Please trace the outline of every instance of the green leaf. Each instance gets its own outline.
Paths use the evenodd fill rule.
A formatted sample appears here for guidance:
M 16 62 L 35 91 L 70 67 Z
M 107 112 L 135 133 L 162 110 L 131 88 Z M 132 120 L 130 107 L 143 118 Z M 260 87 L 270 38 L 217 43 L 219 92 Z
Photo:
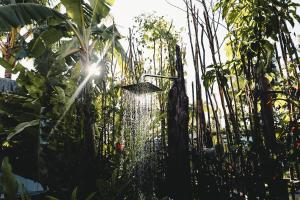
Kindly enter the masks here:
M 40 75 L 39 74 L 32 71 L 28 71 L 24 69 L 21 69 L 20 73 L 17 79 L 17 84 L 22 87 L 26 88 L 31 97 L 40 98 L 42 95 L 44 91 L 45 87 L 45 77 Z
M 112 25 L 108 27 L 104 25 L 102 25 L 99 27 L 93 27 L 92 32 L 92 34 L 98 35 L 102 35 L 100 36 L 105 40 L 111 40 L 113 37 L 116 41 L 117 40 L 122 38 L 122 36 L 118 30 L 115 24 Z
M 19 62 L 13 67 L 12 72 L 15 74 L 24 70 L 26 68 Z
M 274 45 L 272 44 L 267 40 L 263 40 L 263 42 L 262 42 L 264 46 L 265 50 L 266 48 L 267 53 L 266 57 L 267 57 L 266 67 L 268 67 L 272 61 L 274 49 Z
M 61 43 L 58 53 L 57 59 L 60 60 L 65 59 L 67 57 L 79 52 L 80 50 L 80 48 L 78 46 L 78 39 L 77 37 L 73 37 L 71 41 L 66 41 Z
M 64 20 L 65 18 L 64 16 L 55 10 L 38 4 L 26 3 L 17 3 L 19 4 L 14 4 L 2 6 L 0 8 L 0 31 L 10 31 L 12 27 L 16 28 L 17 27 L 21 27 L 25 25 L 31 24 L 34 20 L 35 22 L 39 22 L 52 18 L 54 18 L 58 20 Z
M 93 23 L 96 18 L 96 23 L 98 23 L 109 14 L 110 10 L 110 7 L 114 4 L 115 0 L 90 0 L 91 5 L 93 9 L 92 22 L 93 20 Z
M 54 102 L 56 104 L 64 104 L 65 102 L 65 93 L 64 89 L 60 88 L 62 87 L 56 86 L 54 88 L 55 93 L 52 98 L 51 101 L 52 102 Z
M 285 114 L 283 118 L 283 122 L 287 123 L 290 122 L 290 118 L 289 114 Z
M 292 27 L 296 26 L 295 25 L 294 20 L 291 16 L 286 16 L 287 21 L 289 22 Z
M 123 47 L 119 41 L 115 41 L 114 47 L 116 55 L 118 62 L 118 63 L 121 67 L 123 61 L 126 60 L 128 60 L 126 53 Z
M 79 28 L 84 27 L 84 16 L 82 4 L 83 3 L 82 0 L 61 0 L 62 3 L 65 7 L 68 15 Z
M 214 82 L 216 77 L 216 71 L 214 70 L 209 70 L 211 71 L 207 71 L 205 75 L 202 76 L 203 82 L 205 88 L 209 88 Z
M 244 93 L 244 92 L 245 91 L 241 90 L 234 96 L 238 97 Z
M 1 177 L 1 182 L 0 182 L 3 187 L 4 191 L 7 194 L 6 199 L 11 200 L 17 199 L 16 195 L 18 190 L 18 184 L 15 177 L 12 172 L 12 168 L 9 162 L 9 161 L 8 157 L 5 157 L 2 162 L 1 169 L 2 173 L 3 173 Z
M 287 101 L 283 100 L 278 100 L 274 101 L 274 106 L 276 107 L 280 107 L 281 108 L 286 106 L 287 105 Z
M 238 17 L 240 13 L 240 11 L 236 9 L 235 9 L 231 11 L 228 15 L 226 19 L 228 23 L 228 24 L 232 24 L 236 19 Z
M 76 200 L 77 199 L 77 195 L 78 187 L 76 187 L 72 192 L 71 196 L 71 200 Z
M 96 193 L 94 192 L 90 194 L 85 200 L 90 200 L 94 197 Z
M 56 198 L 51 196 L 45 196 L 45 199 L 48 200 L 60 200 Z
M 11 70 L 13 67 L 10 63 L 2 58 L 0 58 L 0 65 L 6 69 Z
M 290 7 L 300 7 L 300 4 L 299 3 L 291 2 L 289 4 Z
M 268 81 L 268 83 L 271 83 L 273 79 L 273 77 L 269 74 L 265 74 L 265 77 Z
M 63 35 L 63 33 L 59 30 L 54 28 L 50 28 L 39 35 L 39 36 L 35 41 L 31 48 L 31 52 L 35 57 L 39 57 L 40 56 L 45 52 L 47 47 L 49 47 L 60 39 Z
M 219 8 L 220 10 L 220 8 L 222 4 L 222 2 L 217 2 L 213 8 L 213 12 L 216 12 Z
M 292 10 L 291 13 L 295 19 L 296 19 L 299 24 L 300 22 L 300 17 L 297 13 L 296 11 Z
M 39 120 L 31 120 L 33 121 L 25 122 L 21 123 L 16 126 L 13 133 L 12 133 L 7 136 L 7 140 L 13 139 L 12 138 L 20 133 L 25 129 L 29 127 L 31 127 L 39 125 Z

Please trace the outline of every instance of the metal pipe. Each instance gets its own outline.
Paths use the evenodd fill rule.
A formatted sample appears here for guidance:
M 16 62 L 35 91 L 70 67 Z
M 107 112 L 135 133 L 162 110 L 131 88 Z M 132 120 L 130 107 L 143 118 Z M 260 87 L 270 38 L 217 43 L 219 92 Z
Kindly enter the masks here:
M 166 76 L 159 75 L 147 74 L 143 74 L 141 79 L 143 80 L 141 81 L 145 81 L 145 77 L 149 77 L 162 78 L 175 80 L 179 78 L 178 77 Z

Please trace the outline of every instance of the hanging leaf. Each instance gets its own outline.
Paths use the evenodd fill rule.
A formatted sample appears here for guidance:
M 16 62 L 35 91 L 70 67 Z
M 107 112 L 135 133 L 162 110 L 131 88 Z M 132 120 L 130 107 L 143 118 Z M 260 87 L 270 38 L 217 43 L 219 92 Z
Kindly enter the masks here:
M 35 41 L 31 48 L 31 53 L 35 56 L 33 57 L 37 57 L 41 56 L 46 50 L 48 46 L 49 47 L 60 39 L 63 35 L 63 34 L 60 30 L 53 28 L 49 28 L 49 29 L 41 33 L 37 39 Z
M 114 4 L 115 0 L 90 0 L 91 5 L 93 9 L 93 17 L 92 21 L 98 23 L 109 14 L 110 10 L 110 7 Z
M 76 200 L 77 198 L 78 187 L 76 187 L 72 192 L 71 196 L 71 200 Z
M 48 200 L 59 200 L 57 198 L 50 196 L 45 196 L 45 199 Z
M 21 27 L 25 25 L 30 24 L 34 22 L 39 22 L 52 18 L 54 18 L 58 20 L 64 20 L 65 18 L 64 16 L 55 10 L 38 4 L 26 3 L 17 3 L 19 4 L 14 4 L 2 6 L 0 8 L 0 31 L 10 31 L 12 27 L 17 28 L 17 27 Z
M 222 2 L 218 2 L 214 5 L 213 10 L 213 12 L 215 12 L 220 9 Z
M 216 73 L 215 70 L 209 70 L 211 71 L 207 71 L 205 75 L 202 76 L 203 82 L 205 88 L 209 88 L 214 82 L 216 77 Z
M 94 192 L 90 194 L 85 200 L 90 200 L 97 194 Z
M 79 52 L 80 52 L 80 48 L 78 46 L 78 39 L 77 37 L 73 37 L 71 41 L 67 41 L 61 42 L 60 49 L 59 47 L 58 54 L 59 56 L 56 58 L 59 60 L 65 59 L 66 57 L 71 56 Z
M 25 129 L 29 127 L 33 127 L 39 125 L 39 120 L 31 120 L 33 121 L 25 122 L 21 123 L 16 126 L 13 133 L 12 133 L 7 136 L 7 140 L 13 139 L 12 138 L 20 133 Z
M 62 0 L 61 2 L 65 7 L 68 15 L 76 24 L 79 28 L 84 27 L 84 16 L 82 4 L 84 2 L 81 0 Z
M 6 69 L 11 70 L 13 67 L 10 63 L 2 58 L 0 58 L 0 65 Z
M 9 161 L 8 157 L 5 157 L 2 162 L 1 168 L 2 174 L 0 181 L 2 187 L 3 186 L 4 191 L 7 196 L 6 195 L 6 199 L 11 200 L 17 199 L 18 184 L 16 179 L 12 172 L 12 168 L 9 162 Z

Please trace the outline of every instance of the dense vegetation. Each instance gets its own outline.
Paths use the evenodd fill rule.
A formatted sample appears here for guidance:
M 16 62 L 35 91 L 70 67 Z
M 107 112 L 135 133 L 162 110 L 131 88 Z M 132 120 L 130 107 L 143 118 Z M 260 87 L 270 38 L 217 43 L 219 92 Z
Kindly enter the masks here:
M 296 199 L 295 191 L 299 189 L 300 167 L 299 163 L 300 139 L 300 61 L 292 27 L 299 26 L 300 18 L 296 11 L 300 5 L 290 0 L 221 0 L 208 2 L 204 0 L 184 0 L 186 7 L 182 8 L 186 14 L 189 43 L 184 45 L 181 38 L 183 33 L 164 17 L 145 14 L 137 17 L 127 36 L 122 36 L 109 12 L 115 0 L 66 0 L 54 1 L 38 0 L 18 1 L 0 0 L 0 65 L 5 68 L 6 77 L 17 74 L 17 88 L 12 92 L 2 91 L 0 95 L 0 158 L 2 162 L 0 186 L 0 193 L 5 192 L 5 199 L 31 199 L 30 194 L 18 191 L 14 173 L 38 181 L 49 191 L 36 198 L 43 199 L 215 199 L 268 199 L 275 200 Z M 123 89 L 124 85 L 140 83 L 145 80 L 157 86 L 163 91 L 153 94 L 133 94 Z M 193 67 L 195 77 L 187 77 L 183 71 L 190 62 Z M 33 60 L 33 70 L 24 64 L 26 59 Z M 192 93 L 188 101 L 186 93 L 191 88 Z M 220 35 L 222 31 L 227 33 L 223 39 Z M 187 79 L 193 79 L 192 84 L 188 85 Z M 148 77 L 144 74 L 164 77 Z M 190 54 L 193 61 L 187 61 Z

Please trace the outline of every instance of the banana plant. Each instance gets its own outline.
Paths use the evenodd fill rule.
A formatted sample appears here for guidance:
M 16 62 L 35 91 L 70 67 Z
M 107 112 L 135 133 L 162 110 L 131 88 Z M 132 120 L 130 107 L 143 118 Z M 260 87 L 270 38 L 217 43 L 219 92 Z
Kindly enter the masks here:
M 125 55 L 120 43 L 117 41 L 121 37 L 114 25 L 108 27 L 101 23 L 104 18 L 108 16 L 110 9 L 115 0 L 91 0 L 87 1 L 79 0 L 61 0 L 60 2 L 66 9 L 66 15 L 61 13 L 54 9 L 41 5 L 29 3 L 20 3 L 2 6 L 0 8 L 0 21 L 5 22 L 0 25 L 0 32 L 8 32 L 14 29 L 30 24 L 40 24 L 44 21 L 48 22 L 36 27 L 44 31 L 29 44 L 29 55 L 35 58 L 39 58 L 45 49 L 51 49 L 53 44 L 61 40 L 62 37 L 70 37 L 71 41 L 63 41 L 65 48 L 61 49 L 57 52 L 57 62 L 65 61 L 72 56 L 76 56 L 75 62 L 72 66 L 80 67 L 81 77 L 78 82 L 79 84 L 89 76 L 88 69 L 92 62 L 93 58 L 100 59 L 96 54 L 102 51 L 104 45 L 106 50 L 113 47 L 114 52 L 120 55 Z M 93 100 L 93 88 L 91 83 L 87 80 L 85 85 L 77 100 L 80 108 L 81 118 L 83 123 L 80 123 L 81 129 L 83 133 L 84 147 L 84 158 L 89 161 L 82 164 L 93 162 L 95 155 L 94 138 L 95 132 L 94 128 L 95 118 L 93 115 L 94 111 Z M 107 51 L 103 50 L 102 58 Z
M 81 122 L 80 126 L 83 133 L 83 139 L 84 143 L 83 152 L 83 156 L 81 159 L 82 166 L 80 167 L 83 173 L 81 183 L 79 183 L 79 195 L 82 198 L 95 190 L 96 181 L 93 168 L 96 156 L 95 140 L 95 126 L 96 114 L 95 107 L 93 104 L 94 96 L 92 83 L 88 80 L 92 75 L 89 70 L 90 66 L 101 63 L 108 51 L 108 49 L 117 50 L 122 53 L 121 45 L 118 41 L 120 35 L 114 25 L 107 27 L 102 23 L 103 19 L 108 16 L 110 8 L 113 4 L 115 0 L 91 0 L 87 1 L 79 0 L 62 0 L 61 2 L 65 7 L 69 19 L 65 21 L 70 28 L 75 37 L 70 42 L 70 48 L 65 49 L 68 50 L 61 53 L 59 59 L 64 59 L 64 58 L 75 54 L 79 55 L 79 59 L 75 65 L 80 66 L 81 72 L 81 76 L 79 83 L 83 88 L 76 101 L 80 110 L 79 110 Z M 97 66 L 102 72 L 105 66 Z
M 99 47 L 103 46 L 103 42 L 110 40 L 114 42 L 114 46 L 123 57 L 125 54 L 118 40 L 120 35 L 114 26 L 107 27 L 103 25 L 99 27 L 100 22 L 108 15 L 111 5 L 115 2 L 112 0 L 93 0 L 89 1 L 75 0 L 62 0 L 60 3 L 65 6 L 68 17 L 55 10 L 42 5 L 30 3 L 21 3 L 5 5 L 0 7 L 0 21 L 2 21 L 0 28 L 0 32 L 10 32 L 16 39 L 16 32 L 17 28 L 34 23 L 40 23 L 43 21 L 47 20 L 46 28 L 30 45 L 30 54 L 34 57 L 40 57 L 45 50 L 46 49 L 66 35 L 65 32 L 72 32 L 69 37 L 75 36 L 69 43 L 68 47 L 59 52 L 60 56 L 57 57 L 58 61 L 79 53 L 80 59 L 76 65 L 81 65 L 82 77 L 87 76 L 87 67 L 91 64 L 90 59 L 93 55 L 95 58 L 95 47 Z M 11 52 L 8 47 L 4 49 L 0 49 L 4 52 Z M 13 46 L 13 38 L 10 43 L 10 46 Z M 10 63 L 13 67 L 16 63 Z M 85 89 L 89 87 L 89 82 Z M 10 61 L 10 59 L 6 59 L 6 61 Z
M 110 8 L 114 1 L 110 0 L 93 0 L 89 1 L 75 0 L 62 0 L 61 3 L 65 6 L 67 14 L 69 19 L 66 20 L 67 26 L 68 25 L 75 37 L 70 42 L 70 48 L 65 49 L 65 51 L 61 53 L 58 59 L 63 59 L 74 54 L 79 54 L 80 59 L 78 60 L 76 65 L 79 65 L 81 69 L 81 82 L 89 76 L 88 68 L 93 64 L 90 58 L 95 57 L 95 46 L 104 46 L 96 44 L 99 43 L 104 42 L 104 38 L 97 34 L 98 26 L 104 18 L 108 15 Z M 88 155 L 92 157 L 95 156 L 94 137 L 95 132 L 94 127 L 94 117 L 91 117 L 93 111 L 93 107 L 92 103 L 93 99 L 92 90 L 92 86 L 88 80 L 82 91 L 79 98 L 81 99 L 80 103 L 82 108 L 83 127 L 85 146 L 85 150 Z

